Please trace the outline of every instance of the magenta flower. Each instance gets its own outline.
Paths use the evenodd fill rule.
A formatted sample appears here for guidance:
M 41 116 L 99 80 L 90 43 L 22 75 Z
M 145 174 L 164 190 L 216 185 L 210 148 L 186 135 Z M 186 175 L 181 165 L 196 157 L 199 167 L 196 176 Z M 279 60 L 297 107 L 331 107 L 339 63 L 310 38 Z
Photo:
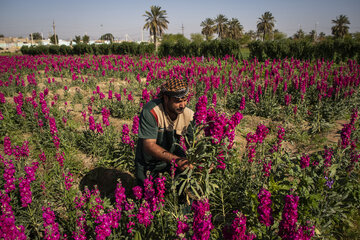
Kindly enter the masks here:
M 257 237 L 253 234 L 246 234 L 246 221 L 247 219 L 245 215 L 238 211 L 233 212 L 237 215 L 236 216 L 231 226 L 227 226 L 223 228 L 223 235 L 224 239 L 229 240 L 251 240 Z
M 287 195 L 285 198 L 285 203 L 284 208 L 282 214 L 282 220 L 280 221 L 279 228 L 279 236 L 283 239 L 296 239 L 297 233 L 297 226 L 298 214 L 297 210 L 299 198 L 298 196 L 291 195 Z
M 136 115 L 133 117 L 132 132 L 132 133 L 136 135 L 137 133 L 138 135 L 139 121 L 139 117 L 140 116 Z
M 86 219 L 84 218 L 85 214 L 82 214 L 76 221 L 77 225 L 76 227 L 76 231 L 73 232 L 73 238 L 76 240 L 86 240 L 86 230 L 85 232 L 86 226 Z
M 241 111 L 245 109 L 245 107 L 246 101 L 244 95 L 241 99 L 239 109 Z
M 45 230 L 44 239 L 49 240 L 57 240 L 61 238 L 61 235 L 60 235 L 58 223 L 55 222 L 55 216 L 54 212 L 49 208 L 51 207 L 44 208 L 46 207 L 42 207 L 43 215 L 43 223 Z
M 96 125 L 96 129 L 98 133 L 103 133 L 103 129 L 101 123 L 97 123 Z
M 186 240 L 185 235 L 189 230 L 190 228 L 187 222 L 188 218 L 186 216 L 182 217 L 184 218 L 183 220 L 177 219 L 177 229 L 176 234 L 179 238 L 181 240 Z
M 194 118 L 197 125 L 205 124 L 205 122 L 207 115 L 207 99 L 206 95 L 204 95 L 200 97 L 195 107 L 196 111 L 195 110 Z
M 12 150 L 11 141 L 9 137 L 7 135 L 4 139 L 4 151 L 5 155 L 11 156 L 12 154 Z
M 259 193 L 258 196 L 258 200 L 259 204 L 257 209 L 259 214 L 258 218 L 260 222 L 261 223 L 268 227 L 272 225 L 274 221 L 272 214 L 271 203 L 272 205 L 271 197 L 271 193 L 267 190 L 264 188 L 262 188 Z
M 151 210 L 149 205 L 148 202 L 144 202 L 139 209 L 139 210 L 136 216 L 137 216 L 138 222 L 146 227 L 148 227 L 151 223 L 151 222 L 154 217 L 151 213 Z
M 142 197 L 142 187 L 138 186 L 136 186 L 132 189 L 133 191 L 133 193 L 137 200 L 140 200 Z
M 288 106 L 291 102 L 291 95 L 290 94 L 286 94 L 284 98 L 285 100 L 285 105 Z
M 146 88 L 145 87 L 142 91 L 142 100 L 146 101 L 144 102 L 147 103 L 150 101 L 150 95 Z
M 212 216 L 210 212 L 210 206 L 207 199 L 203 199 L 203 200 L 194 201 L 192 205 L 192 209 L 194 213 L 193 228 L 193 234 L 192 239 L 195 240 L 206 240 L 210 238 L 210 233 L 211 231 L 214 227 L 211 221 Z
M 157 198 L 155 194 L 155 190 L 153 186 L 153 179 L 151 175 L 149 175 L 144 181 L 144 198 L 149 205 L 148 206 L 152 212 L 156 211 L 157 207 L 157 202 L 158 202 Z
M 309 167 L 310 163 L 310 156 L 308 155 L 303 155 L 300 159 L 300 166 L 302 169 L 308 167 Z
M 5 182 L 4 185 L 5 192 L 8 193 L 14 190 L 15 190 L 15 180 L 16 180 L 14 176 L 16 170 L 14 164 L 13 164 L 11 159 L 7 160 L 6 159 L 2 159 L 2 161 L 4 164 L 4 171 L 3 175 L 4 181 Z M 0 160 L 2 158 L 1 154 L 0 156 Z
M 65 176 L 64 172 L 63 174 L 65 186 L 65 188 L 68 192 L 71 189 L 73 181 L 74 181 L 72 173 L 69 170 L 68 172 Z
M 10 198 L 7 194 L 0 191 L 0 206 L 1 210 L 0 221 L 0 238 L 3 239 L 11 239 L 26 240 L 27 238 L 25 234 L 25 229 L 23 225 L 16 226 L 14 213 L 13 213 L 11 204 L 10 203 L 11 199 Z
M 54 145 L 57 148 L 55 149 L 59 149 L 60 144 L 60 140 L 58 136 L 58 132 L 55 119 L 54 117 L 50 117 L 49 120 L 50 132 L 52 136 Z
M 166 179 L 163 175 L 162 177 L 159 177 L 155 179 L 156 186 L 157 192 L 157 197 L 158 203 L 162 204 L 163 205 L 165 201 L 164 198 L 164 194 L 166 189 L 165 187 L 165 183 Z
M 212 104 L 215 109 L 217 105 L 217 95 L 215 92 L 212 97 Z
M 264 177 L 269 177 L 270 175 L 270 173 L 272 165 L 272 161 L 270 160 L 267 164 L 264 160 L 263 165 L 263 167 L 262 172 L 264 173 Z
M 93 115 L 89 116 L 89 129 L 93 131 L 95 131 L 96 127 L 96 124 L 93 116 L 91 116 Z
M 324 152 L 324 167 L 328 168 L 329 167 L 331 166 L 331 162 L 333 154 L 333 150 L 334 149 L 330 148 L 325 147 Z
M 126 201 L 125 189 L 122 185 L 120 181 L 117 185 L 117 187 L 115 193 L 116 209 L 119 213 L 119 216 L 122 216 L 120 215 L 123 208 L 124 204 Z
M 110 125 L 109 121 L 110 111 L 109 109 L 106 109 L 106 107 L 103 107 L 102 110 L 102 115 L 103 123 L 105 126 L 109 126 Z

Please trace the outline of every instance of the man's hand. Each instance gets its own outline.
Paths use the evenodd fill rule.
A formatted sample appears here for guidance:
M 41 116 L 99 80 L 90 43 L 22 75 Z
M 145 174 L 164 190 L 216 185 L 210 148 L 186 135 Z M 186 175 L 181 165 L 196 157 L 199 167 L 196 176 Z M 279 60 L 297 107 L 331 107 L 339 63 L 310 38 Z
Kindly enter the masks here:
M 178 166 L 179 171 L 183 172 L 184 170 L 185 172 L 186 168 L 188 168 L 193 169 L 194 167 L 193 165 L 189 163 L 187 159 L 181 158 L 176 161 L 176 162 Z

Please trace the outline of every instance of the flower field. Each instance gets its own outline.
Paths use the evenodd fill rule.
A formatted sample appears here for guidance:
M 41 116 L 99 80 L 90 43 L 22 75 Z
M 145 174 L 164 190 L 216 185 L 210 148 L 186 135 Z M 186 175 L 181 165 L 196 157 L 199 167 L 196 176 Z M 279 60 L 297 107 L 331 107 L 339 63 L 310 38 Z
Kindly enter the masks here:
M 293 59 L 271 60 L 238 60 L 230 56 L 220 59 L 199 57 L 161 58 L 146 55 L 140 56 L 116 55 L 95 56 L 91 55 L 73 56 L 42 55 L 38 56 L 0 56 L 0 238 L 5 239 L 341 239 L 354 239 L 360 235 L 360 175 L 359 158 L 360 118 L 358 114 L 360 103 L 360 65 L 354 60 L 337 64 L 324 60 L 304 61 Z M 141 107 L 159 94 L 161 83 L 170 78 L 178 78 L 188 82 L 191 91 L 188 106 L 195 111 L 194 140 L 182 138 L 181 145 L 187 152 L 187 159 L 196 167 L 175 175 L 176 163 L 172 164 L 171 171 L 155 179 L 149 176 L 142 187 L 134 185 L 134 160 Z

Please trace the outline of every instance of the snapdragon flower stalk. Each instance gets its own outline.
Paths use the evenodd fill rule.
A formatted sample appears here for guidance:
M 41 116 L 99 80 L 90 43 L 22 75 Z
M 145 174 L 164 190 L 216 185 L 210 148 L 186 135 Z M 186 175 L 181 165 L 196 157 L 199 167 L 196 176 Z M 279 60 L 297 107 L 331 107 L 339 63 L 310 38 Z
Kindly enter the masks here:
M 0 191 L 0 207 L 1 211 L 0 220 L 0 238 L 3 239 L 12 239 L 23 240 L 27 239 L 26 235 L 25 234 L 25 229 L 23 225 L 16 226 L 14 213 L 13 212 L 12 207 L 10 203 L 11 200 L 7 193 L 3 193 L 3 191 Z
M 177 229 L 176 233 L 177 237 L 179 237 L 180 240 L 186 240 L 186 238 L 185 237 L 187 232 L 189 231 L 190 227 L 187 221 L 189 221 L 188 220 L 187 216 L 182 216 L 181 218 L 177 218 Z
M 192 227 L 193 229 L 193 234 L 192 239 L 195 240 L 206 240 L 210 238 L 210 233 L 211 231 L 214 227 L 211 221 L 212 216 L 210 210 L 210 206 L 208 200 L 209 199 L 201 199 L 203 200 L 198 200 L 194 201 L 191 208 L 194 213 L 194 218 Z
M 8 193 L 14 190 L 15 190 L 15 180 L 16 180 L 14 176 L 16 170 L 14 164 L 13 164 L 11 159 L 5 160 L 0 153 L 0 158 L 2 161 L 4 165 L 4 171 L 3 175 L 4 181 L 5 182 L 4 185 L 5 192 Z
M 268 227 L 272 225 L 273 225 L 274 220 L 272 214 L 271 203 L 272 205 L 271 197 L 271 193 L 267 190 L 264 188 L 262 188 L 259 193 L 258 196 L 258 200 L 259 204 L 257 209 L 259 222 L 263 224 Z
M 297 228 L 298 212 L 297 210 L 299 198 L 298 196 L 291 195 L 287 195 L 285 198 L 285 203 L 284 208 L 282 214 L 282 219 L 280 222 L 279 227 L 279 231 L 278 233 L 281 238 L 287 240 L 296 239 L 297 235 Z
M 45 229 L 44 239 L 49 240 L 57 240 L 61 238 L 61 236 L 59 230 L 59 226 L 57 222 L 55 222 L 55 215 L 53 211 L 52 211 L 50 207 L 42 207 L 43 215 L 43 225 Z
M 78 240 L 86 240 L 86 230 L 85 232 L 86 227 L 86 223 L 85 214 L 83 213 L 77 218 L 76 223 L 76 231 L 73 231 L 73 239 Z

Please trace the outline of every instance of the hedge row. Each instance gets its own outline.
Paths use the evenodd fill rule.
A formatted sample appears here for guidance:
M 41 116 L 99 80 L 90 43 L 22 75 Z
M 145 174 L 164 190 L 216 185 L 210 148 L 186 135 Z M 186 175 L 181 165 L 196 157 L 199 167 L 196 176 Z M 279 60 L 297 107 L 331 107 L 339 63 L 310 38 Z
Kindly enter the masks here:
M 173 42 L 164 42 L 159 46 L 158 53 L 160 57 L 172 56 L 176 57 L 187 56 L 195 56 L 214 57 L 219 58 L 223 57 L 227 55 L 232 55 L 238 58 L 242 57 L 240 49 L 241 47 L 240 42 L 234 40 L 228 39 L 223 40 L 218 40 L 204 41 L 200 43 L 196 42 L 191 42 L 179 41 L 175 43 Z
M 32 47 L 23 46 L 21 49 L 22 54 L 33 55 L 49 54 L 66 55 L 71 55 L 78 54 L 76 55 L 87 54 L 103 55 L 114 54 L 128 54 L 132 55 L 151 54 L 155 52 L 155 44 L 144 43 L 122 42 L 124 43 L 103 44 L 97 45 L 79 44 L 72 46 L 67 46 L 63 45 L 59 46 L 55 45 L 45 46 L 30 46 Z M 158 53 L 160 57 L 169 56 L 177 57 L 186 56 L 194 56 L 215 57 L 219 58 L 228 55 L 233 55 L 240 58 L 241 56 L 240 47 L 240 43 L 234 40 L 227 39 L 219 41 L 220 40 L 205 41 L 200 43 L 179 41 L 177 43 L 171 42 L 164 42 L 159 46 Z
M 303 60 L 324 59 L 329 61 L 334 60 L 337 62 L 341 61 L 345 61 L 349 59 L 355 59 L 360 60 L 360 43 L 352 39 L 336 40 L 329 39 L 314 43 L 304 40 L 295 40 L 285 39 L 287 40 L 271 41 L 267 41 L 263 42 L 259 41 L 254 41 L 249 44 L 250 58 L 256 58 L 261 61 L 268 58 L 273 59 L 282 59 L 291 57 Z
M 60 46 L 56 45 L 51 45 L 47 46 L 43 45 L 39 46 L 24 46 L 20 49 L 23 55 L 28 55 L 54 54 L 61 55 L 73 55 L 92 54 L 99 55 L 118 54 L 120 55 L 125 54 L 134 55 L 153 54 L 155 50 L 154 44 L 144 43 L 140 43 L 140 44 L 132 42 L 121 42 L 123 43 L 101 44 L 98 45 L 94 44 L 77 44 L 73 46 L 69 46 L 63 45 Z

